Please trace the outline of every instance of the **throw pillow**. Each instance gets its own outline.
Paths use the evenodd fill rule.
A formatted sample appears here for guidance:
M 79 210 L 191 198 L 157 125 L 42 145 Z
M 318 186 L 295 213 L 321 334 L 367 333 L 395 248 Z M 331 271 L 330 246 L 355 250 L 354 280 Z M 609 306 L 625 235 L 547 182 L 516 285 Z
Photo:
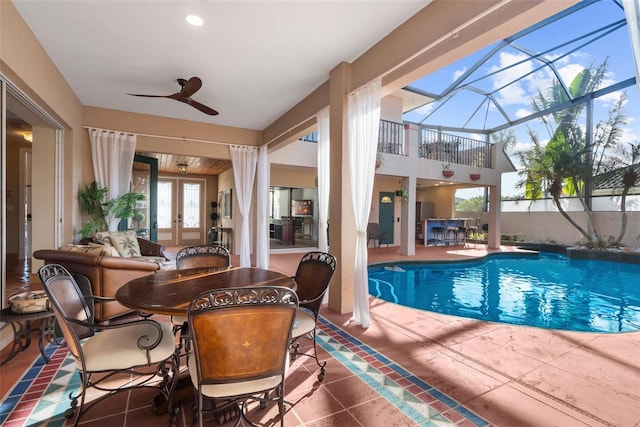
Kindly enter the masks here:
M 100 244 L 107 246 L 113 246 L 110 237 L 110 232 L 106 231 L 107 232 L 96 232 L 92 237 L 95 243 Z
M 116 232 L 110 232 L 110 239 L 113 245 L 122 257 L 137 257 L 141 256 L 141 252 L 137 238 L 136 232 L 132 230 L 126 230 L 128 231 Z
M 80 245 L 68 244 L 58 248 L 58 250 L 64 251 L 75 252 L 81 252 L 95 255 L 110 256 L 115 256 L 119 257 L 120 255 L 112 246 L 98 245 L 93 244 L 85 245 Z

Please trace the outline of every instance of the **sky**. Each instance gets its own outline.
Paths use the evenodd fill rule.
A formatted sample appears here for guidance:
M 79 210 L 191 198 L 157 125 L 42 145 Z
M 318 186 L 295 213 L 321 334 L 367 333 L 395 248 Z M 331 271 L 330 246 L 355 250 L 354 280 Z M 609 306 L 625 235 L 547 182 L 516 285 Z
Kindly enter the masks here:
M 491 46 L 421 79 L 411 85 L 429 93 L 441 95 L 460 78 L 465 78 L 457 82 L 459 89 L 472 87 L 476 90 L 459 90 L 447 101 L 441 104 L 432 103 L 405 114 L 404 120 L 420 123 L 480 129 L 492 128 L 507 122 L 496 106 L 500 106 L 512 121 L 524 117 L 532 112 L 531 100 L 538 91 L 545 92 L 558 76 L 567 86 L 582 69 L 598 66 L 607 60 L 607 73 L 601 87 L 606 87 L 636 76 L 629 40 L 629 35 L 623 10 L 612 0 L 601 0 L 593 3 L 585 2 L 588 6 L 557 21 L 515 39 L 513 45 L 504 47 L 490 55 Z M 594 100 L 594 124 L 606 118 L 608 112 L 623 93 L 628 97 L 623 110 L 629 121 L 623 128 L 622 143 L 640 140 L 640 93 L 636 85 L 601 97 Z M 519 150 L 531 145 L 526 127 L 534 129 L 544 143 L 549 137 L 539 119 L 512 128 L 515 132 L 517 143 L 513 150 Z M 517 173 L 503 174 L 502 196 L 512 196 L 523 194 L 523 190 L 516 188 Z M 482 189 L 461 191 L 459 195 L 466 198 L 484 194 Z M 491 93 L 496 103 L 487 102 L 487 97 L 476 92 Z M 476 71 L 472 67 L 483 57 L 489 57 Z M 485 140 L 481 135 L 472 133 L 464 136 Z M 553 63 L 556 72 L 550 67 L 544 65 L 549 62 Z M 595 30 L 599 31 L 585 38 L 581 37 Z M 510 156 L 517 168 L 516 156 Z

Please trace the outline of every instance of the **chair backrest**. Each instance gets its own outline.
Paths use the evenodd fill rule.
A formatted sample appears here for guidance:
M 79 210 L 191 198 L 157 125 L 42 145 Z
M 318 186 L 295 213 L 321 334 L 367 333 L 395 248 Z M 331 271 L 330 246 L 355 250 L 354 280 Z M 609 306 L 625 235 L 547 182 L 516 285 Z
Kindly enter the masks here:
M 231 265 L 229 251 L 224 247 L 216 245 L 203 245 L 199 246 L 191 246 L 180 249 L 176 256 L 176 266 L 177 270 L 182 270 L 191 268 L 206 267 L 230 267 Z
M 89 322 L 91 313 L 84 297 L 72 276 L 61 264 L 47 264 L 39 269 L 38 274 L 44 289 L 49 298 L 59 327 L 64 337 L 70 352 L 76 359 L 81 358 L 82 352 L 79 340 L 93 335 L 94 331 L 92 328 L 74 323 L 73 320 Z
M 328 253 L 317 251 L 304 254 L 300 261 L 294 278 L 297 285 L 297 294 L 300 301 L 300 306 L 312 311 L 316 317 L 320 308 L 323 297 L 327 290 L 336 267 L 336 258 L 332 255 Z
M 367 235 L 371 237 L 376 237 L 376 238 L 380 235 L 380 231 L 379 224 L 377 223 L 368 223 L 367 228 Z
M 296 293 L 291 289 L 285 287 L 269 286 L 255 286 L 212 290 L 201 294 L 191 302 L 188 314 L 188 321 L 199 380 L 199 384 L 215 384 L 256 379 L 284 374 L 286 368 L 288 351 L 298 300 Z

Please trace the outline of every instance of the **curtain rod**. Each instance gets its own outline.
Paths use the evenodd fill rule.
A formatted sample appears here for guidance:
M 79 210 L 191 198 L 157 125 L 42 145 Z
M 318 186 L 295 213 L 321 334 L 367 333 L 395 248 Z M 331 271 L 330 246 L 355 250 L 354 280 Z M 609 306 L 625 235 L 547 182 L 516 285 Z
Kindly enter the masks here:
M 199 142 L 230 146 L 233 145 L 245 147 L 254 147 L 259 148 L 259 146 L 246 145 L 242 144 L 230 143 L 199 139 L 190 138 L 184 137 L 179 137 L 160 135 L 151 134 L 135 133 L 123 131 L 107 129 L 100 128 L 89 126 L 82 126 L 82 128 L 89 129 L 94 129 L 109 132 L 120 133 L 138 136 L 148 137 L 162 139 L 171 139 L 185 141 L 195 142 Z

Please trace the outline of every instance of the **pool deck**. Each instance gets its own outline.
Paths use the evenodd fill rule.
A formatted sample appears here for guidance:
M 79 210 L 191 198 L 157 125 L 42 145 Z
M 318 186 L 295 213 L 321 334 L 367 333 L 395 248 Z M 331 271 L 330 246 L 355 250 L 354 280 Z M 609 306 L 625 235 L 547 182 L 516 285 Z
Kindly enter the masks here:
M 599 426 L 640 426 L 640 332 L 613 334 L 586 333 L 548 330 L 530 327 L 493 323 L 439 314 L 400 306 L 371 297 L 370 311 L 371 327 L 364 329 L 350 322 L 350 314 L 341 315 L 323 308 L 323 316 L 476 413 L 495 426 L 517 427 L 534 426 L 546 427 Z M 483 256 L 490 252 L 511 252 L 520 250 L 513 246 L 505 246 L 498 250 L 487 251 L 486 247 L 479 245 L 466 248 L 443 247 L 433 248 L 417 247 L 415 257 L 400 256 L 398 247 L 369 249 L 369 263 L 402 260 L 452 260 Z M 290 256 L 299 260 L 300 254 L 271 256 L 272 266 L 276 268 Z

